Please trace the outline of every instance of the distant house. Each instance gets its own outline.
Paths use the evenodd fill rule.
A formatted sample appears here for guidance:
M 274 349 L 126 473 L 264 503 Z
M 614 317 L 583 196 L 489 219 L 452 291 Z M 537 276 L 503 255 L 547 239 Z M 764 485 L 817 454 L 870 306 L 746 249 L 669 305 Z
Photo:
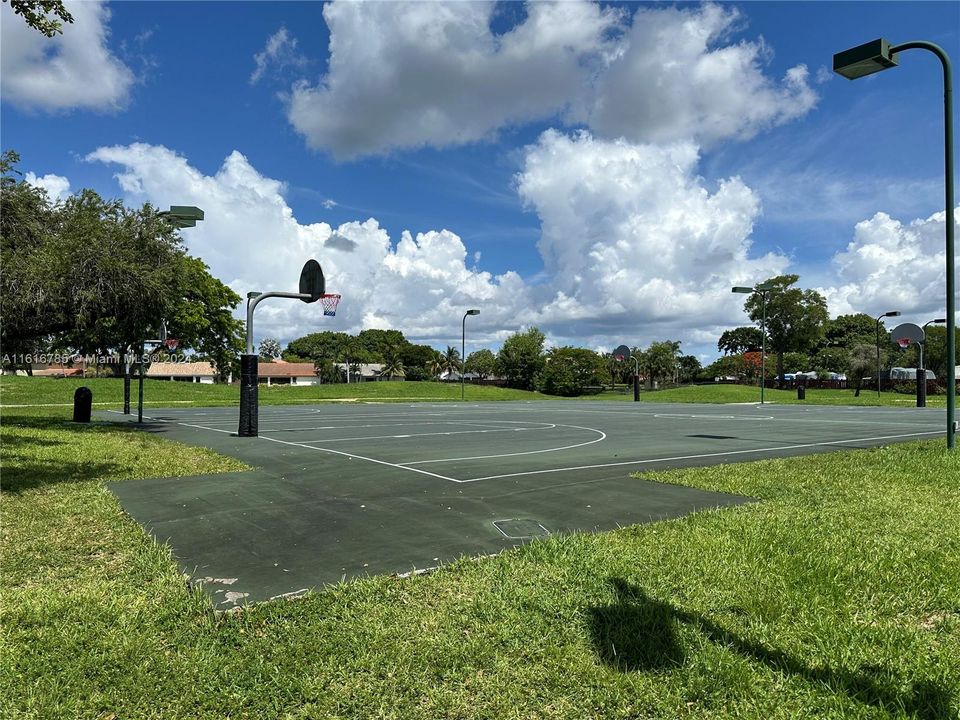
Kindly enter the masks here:
M 315 366 L 311 363 L 292 363 L 280 360 L 273 362 L 258 362 L 258 369 L 259 382 L 270 386 L 279 384 L 286 385 L 316 385 L 320 383 L 320 378 L 316 375 Z
M 392 379 L 390 380 L 404 380 L 403 376 L 395 376 L 388 378 L 382 375 L 384 364 L 380 363 L 350 363 L 350 375 L 349 382 L 365 382 Z M 346 363 L 335 363 L 336 368 L 345 373 L 346 369 Z
M 153 362 L 145 374 L 146 378 L 175 381 L 208 384 L 214 383 L 217 373 L 213 365 L 208 362 L 191 362 L 185 363 Z
M 42 367 L 34 367 L 32 371 L 33 377 L 54 377 L 58 378 L 71 377 L 84 377 L 84 367 L 72 367 L 61 365 L 50 365 Z M 17 374 L 25 375 L 26 371 L 17 371 Z

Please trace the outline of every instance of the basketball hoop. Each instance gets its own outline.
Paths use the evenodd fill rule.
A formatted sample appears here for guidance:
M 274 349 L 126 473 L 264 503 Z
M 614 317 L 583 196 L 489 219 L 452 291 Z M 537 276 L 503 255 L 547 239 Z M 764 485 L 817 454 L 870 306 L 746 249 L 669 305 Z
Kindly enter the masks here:
M 905 338 L 900 338 L 896 340 L 896 342 L 902 350 L 906 350 L 912 342 L 912 339 L 908 337 L 903 337 Z
M 323 316 L 335 316 L 337 308 L 341 298 L 341 294 L 324 294 L 319 298 L 323 308 Z
M 179 340 L 177 339 L 169 338 L 163 341 L 164 346 L 170 353 L 176 350 L 179 344 Z

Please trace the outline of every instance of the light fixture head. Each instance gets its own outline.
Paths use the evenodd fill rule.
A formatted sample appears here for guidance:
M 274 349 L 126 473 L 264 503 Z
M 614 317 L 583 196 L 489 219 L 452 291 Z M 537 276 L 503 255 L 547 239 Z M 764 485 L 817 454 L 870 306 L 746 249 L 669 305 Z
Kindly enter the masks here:
M 896 317 L 901 315 L 901 311 L 890 311 L 886 313 L 885 312 L 884 317 Z
M 467 310 L 466 315 L 476 315 L 480 314 L 480 310 L 478 309 L 471 309 Z
M 754 293 L 754 288 L 750 287 L 737 286 L 732 288 L 732 293 Z
M 877 39 L 836 54 L 833 58 L 833 71 L 851 80 L 857 79 L 896 66 L 898 63 L 895 54 L 890 52 L 891 43 L 883 39 Z

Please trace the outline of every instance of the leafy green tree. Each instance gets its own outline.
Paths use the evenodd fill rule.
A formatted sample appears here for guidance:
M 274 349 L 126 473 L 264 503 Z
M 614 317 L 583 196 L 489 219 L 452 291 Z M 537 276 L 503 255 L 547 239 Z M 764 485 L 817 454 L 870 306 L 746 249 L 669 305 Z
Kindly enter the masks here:
M 680 343 L 673 341 L 652 342 L 650 346 L 643 354 L 642 367 L 649 386 L 662 381 L 672 381 L 676 372 L 680 353 Z
M 858 344 L 868 343 L 875 340 L 876 319 L 864 313 L 857 313 L 848 315 L 841 315 L 834 319 L 826 321 L 824 332 L 824 347 L 838 347 L 848 351 Z
M 401 359 L 405 367 L 408 371 L 412 368 L 419 368 L 427 371 L 430 363 L 436 355 L 436 350 L 428 345 L 414 344 L 408 343 L 401 348 Z
M 359 343 L 365 350 L 369 358 L 368 362 L 385 362 L 389 350 L 403 347 L 409 345 L 402 332 L 395 330 L 369 329 L 360 332 L 357 338 Z
M 381 372 L 381 377 L 386 377 L 388 380 L 394 377 L 405 377 L 404 365 L 398 352 L 389 356 L 384 363 Z
M 16 178 L 16 153 L 5 153 L 2 160 L 3 178 L 0 187 L 0 245 L 4 270 L 0 278 L 0 339 L 6 352 L 21 352 L 42 342 L 68 346 L 84 354 L 139 349 L 144 339 L 156 337 L 162 322 L 167 319 L 173 337 L 179 338 L 183 347 L 218 354 L 223 362 L 242 340 L 239 324 L 229 311 L 241 301 L 238 295 L 210 275 L 205 264 L 186 254 L 176 230 L 148 204 L 137 210 L 125 208 L 118 200 L 107 201 L 91 190 L 84 190 L 53 207 L 44 192 L 35 190 Z
M 930 325 L 925 329 L 926 337 L 924 351 L 924 365 L 935 373 L 936 377 L 942 379 L 946 377 L 948 362 L 952 362 L 955 366 L 960 356 L 960 335 L 957 336 L 954 350 L 952 357 L 948 359 L 946 340 L 946 327 Z
M 481 381 L 494 374 L 496 370 L 496 358 L 490 349 L 481 349 L 470 354 L 466 360 L 465 365 L 465 372 L 476 374 Z
M 543 351 L 545 336 L 536 326 L 526 331 L 515 333 L 506 340 L 497 355 L 497 373 L 505 378 L 508 386 L 519 389 L 532 390 L 537 386 L 539 377 L 543 370 L 545 363 Z
M 734 354 L 738 355 L 748 351 L 759 349 L 762 347 L 762 333 L 759 328 L 744 326 L 723 332 L 720 337 L 718 343 L 718 350 L 726 354 Z
M 813 368 L 819 372 L 827 372 L 842 373 L 846 371 L 849 354 L 849 350 L 839 346 L 829 346 L 819 350 L 812 360 Z
M 547 394 L 565 396 L 580 396 L 586 387 L 601 384 L 606 369 L 603 357 L 588 349 L 570 347 L 552 348 L 546 355 L 540 388 Z
M 281 356 L 280 344 L 275 338 L 264 338 L 260 343 L 258 353 L 261 358 L 271 362 Z
M 792 352 L 784 354 L 783 363 L 788 372 L 805 372 L 812 369 L 812 364 L 809 356 L 804 353 Z
M 679 378 L 681 383 L 689 383 L 694 381 L 699 374 L 702 368 L 700 361 L 695 356 L 689 355 L 683 355 L 678 358 Z
M 22 17 L 28 26 L 36 30 L 50 39 L 62 31 L 62 23 L 73 23 L 74 19 L 65 6 L 63 0 L 2 0 L 9 3 L 13 11 Z
M 784 371 L 784 355 L 788 352 L 808 352 L 818 346 L 824 335 L 826 324 L 829 318 L 826 301 L 817 291 L 792 287 L 799 279 L 799 275 L 785 275 L 766 280 L 765 284 L 774 286 L 767 294 L 766 309 L 766 328 L 770 343 L 770 348 L 777 356 L 777 375 L 782 383 Z M 762 299 L 757 293 L 747 297 L 744 307 L 750 318 L 759 325 L 762 321 Z

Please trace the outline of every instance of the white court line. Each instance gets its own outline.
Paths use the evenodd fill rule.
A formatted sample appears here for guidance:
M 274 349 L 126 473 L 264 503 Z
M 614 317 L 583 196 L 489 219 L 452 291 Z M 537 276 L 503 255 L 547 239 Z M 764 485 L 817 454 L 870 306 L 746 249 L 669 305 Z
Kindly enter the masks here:
M 554 428 L 558 426 L 551 424 L 543 424 L 547 427 L 532 428 L 534 427 L 508 428 L 500 428 L 480 430 L 472 430 L 437 432 L 423 433 L 413 433 L 393 435 L 372 436 L 368 436 L 341 438 L 322 438 L 315 440 L 307 439 L 300 441 L 304 443 L 319 442 L 328 443 L 332 442 L 359 441 L 378 439 L 415 438 L 434 436 L 441 436 L 465 434 L 476 434 L 500 432 L 512 432 L 536 430 L 546 430 Z M 423 461 L 426 462 L 441 462 L 439 461 Z M 271 432 L 276 432 L 276 430 L 271 430 Z
M 892 439 L 907 437 L 916 437 L 920 435 L 942 434 L 942 430 L 925 432 L 881 436 L 835 441 L 799 444 L 753 449 L 668 457 L 630 461 L 528 471 L 481 477 L 454 481 L 461 483 L 468 483 L 486 480 L 531 475 L 620 466 L 646 464 L 698 458 L 728 456 L 823 446 Z
M 558 451 L 571 449 L 593 444 L 606 439 L 607 435 L 602 431 L 592 428 L 569 425 L 557 425 L 556 427 L 561 427 L 572 428 L 590 431 L 597 433 L 601 436 L 593 440 L 561 447 L 519 452 L 467 457 L 437 459 L 402 463 L 400 465 L 407 467 L 414 465 L 460 461 L 493 458 L 521 456 L 522 455 L 541 454 Z M 470 482 L 468 481 L 457 481 L 460 482 Z
M 258 435 L 261 439 L 282 444 L 310 449 L 367 461 L 373 463 L 417 473 L 453 482 L 463 482 L 457 479 L 415 468 L 409 468 L 393 463 L 350 453 L 288 441 L 281 440 L 261 435 Z

